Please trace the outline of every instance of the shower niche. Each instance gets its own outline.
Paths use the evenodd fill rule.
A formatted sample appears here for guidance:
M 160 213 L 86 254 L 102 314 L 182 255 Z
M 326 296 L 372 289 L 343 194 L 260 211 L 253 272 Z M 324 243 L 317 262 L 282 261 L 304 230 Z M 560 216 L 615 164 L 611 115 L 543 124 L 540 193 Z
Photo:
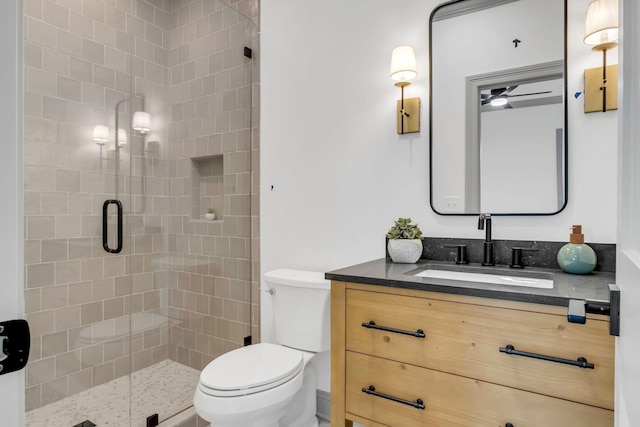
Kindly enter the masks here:
M 210 209 L 215 210 L 215 220 L 222 220 L 224 212 L 224 177 L 223 154 L 203 157 L 191 158 L 191 220 L 205 220 L 205 214 Z

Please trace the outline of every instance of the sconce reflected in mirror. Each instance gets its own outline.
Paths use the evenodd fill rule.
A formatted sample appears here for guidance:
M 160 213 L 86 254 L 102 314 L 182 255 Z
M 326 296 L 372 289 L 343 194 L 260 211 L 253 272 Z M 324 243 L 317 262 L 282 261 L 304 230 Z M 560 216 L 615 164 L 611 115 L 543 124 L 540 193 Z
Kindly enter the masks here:
M 584 43 L 591 46 L 593 51 L 601 51 L 603 58 L 603 68 L 585 69 L 585 113 L 617 109 L 617 93 L 618 81 L 617 64 L 607 66 L 607 51 L 616 47 L 618 43 L 618 0 L 594 0 L 589 4 L 586 14 Z
M 151 131 L 151 117 L 149 113 L 142 111 L 136 111 L 134 114 L 132 124 L 132 128 L 140 133 L 144 135 Z
M 109 129 L 107 126 L 103 125 L 95 125 L 93 131 L 93 139 L 96 143 L 97 144 L 101 146 L 107 143 L 109 139 Z
M 408 45 L 404 45 L 395 48 L 392 52 L 391 65 L 391 79 L 396 81 L 395 86 L 401 88 L 401 98 L 397 103 L 397 133 L 402 134 L 420 132 L 420 97 L 404 99 L 404 89 L 411 84 L 409 81 L 417 76 L 417 69 L 416 64 L 415 51 L 413 47 Z

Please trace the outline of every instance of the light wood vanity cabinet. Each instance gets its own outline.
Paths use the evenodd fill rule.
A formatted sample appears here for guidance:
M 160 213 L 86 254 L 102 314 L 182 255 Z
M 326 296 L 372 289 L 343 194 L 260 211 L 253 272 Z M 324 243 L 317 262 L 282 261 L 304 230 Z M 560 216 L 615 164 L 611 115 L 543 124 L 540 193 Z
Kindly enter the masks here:
M 369 426 L 477 426 L 550 427 L 554 426 L 599 427 L 613 426 L 614 339 L 609 335 L 607 317 L 590 315 L 585 325 L 567 323 L 566 308 L 334 281 L 332 285 L 332 365 L 331 414 L 333 427 L 349 426 L 353 420 Z M 570 362 L 584 358 L 594 369 L 507 353 L 508 345 L 517 351 L 548 356 Z

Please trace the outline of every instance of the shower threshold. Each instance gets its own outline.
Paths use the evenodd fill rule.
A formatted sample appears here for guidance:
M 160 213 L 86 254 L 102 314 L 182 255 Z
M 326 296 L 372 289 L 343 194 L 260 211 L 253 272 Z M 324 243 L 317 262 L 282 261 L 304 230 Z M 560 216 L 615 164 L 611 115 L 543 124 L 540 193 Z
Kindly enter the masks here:
M 170 360 L 165 360 L 133 373 L 130 383 L 128 375 L 33 410 L 26 413 L 26 427 L 58 426 L 74 426 L 88 419 L 100 427 L 121 427 L 126 426 L 145 427 L 147 417 L 155 413 L 160 415 L 161 421 L 192 406 L 192 398 L 199 379 L 200 371 Z M 129 421 L 129 396 L 131 396 L 131 425 Z

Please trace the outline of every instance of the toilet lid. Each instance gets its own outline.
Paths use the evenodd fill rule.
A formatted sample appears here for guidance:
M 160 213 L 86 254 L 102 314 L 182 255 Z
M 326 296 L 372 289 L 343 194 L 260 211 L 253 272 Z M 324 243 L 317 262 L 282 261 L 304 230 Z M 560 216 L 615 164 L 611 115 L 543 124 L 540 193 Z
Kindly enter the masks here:
M 300 372 L 304 368 L 303 353 L 297 350 L 269 343 L 259 343 L 234 350 L 219 357 L 208 364 L 200 375 L 200 389 L 205 393 L 216 396 L 235 396 L 255 393 L 275 387 L 288 381 Z

